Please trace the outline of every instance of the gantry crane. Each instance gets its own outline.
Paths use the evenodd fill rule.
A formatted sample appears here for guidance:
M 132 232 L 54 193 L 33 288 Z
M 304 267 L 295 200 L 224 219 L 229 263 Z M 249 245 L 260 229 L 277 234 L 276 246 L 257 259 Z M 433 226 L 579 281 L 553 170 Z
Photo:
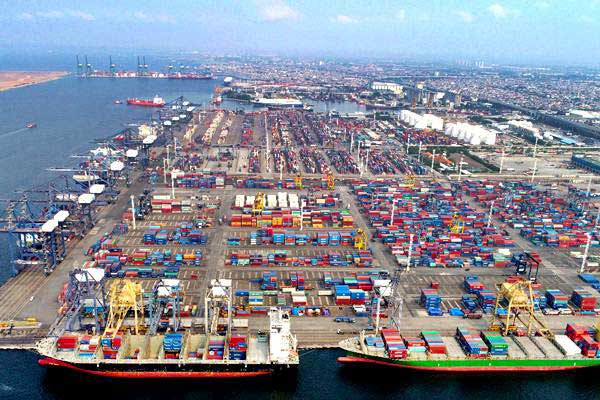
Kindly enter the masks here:
M 252 211 L 254 215 L 260 215 L 265 207 L 265 194 L 261 192 L 258 192 L 255 197 L 255 198 Z
M 356 236 L 354 238 L 354 247 L 359 250 L 367 250 L 368 248 L 368 239 L 367 235 L 364 230 L 359 228 L 356 232 Z
M 415 175 L 411 173 L 406 176 L 406 186 L 411 189 L 413 189 L 415 185 L 416 181 L 416 179 Z
M 463 233 L 465 228 L 464 220 L 463 217 L 458 214 L 454 214 L 452 218 L 452 222 L 450 228 L 451 232 L 456 233 Z
M 302 190 L 303 188 L 303 180 L 301 172 L 295 177 L 295 183 L 296 189 Z
M 104 333 L 104 337 L 109 337 L 114 338 L 122 326 L 129 313 L 133 311 L 134 321 L 134 328 L 135 334 L 139 334 L 144 318 L 144 311 L 143 292 L 141 284 L 128 280 L 124 280 L 120 285 L 117 283 L 112 286 L 109 300 L 110 302 L 108 321 Z
M 335 190 L 335 183 L 334 178 L 332 173 L 328 173 L 327 175 L 326 173 L 327 189 L 327 190 L 331 191 Z
M 171 307 L 173 316 L 173 330 L 178 331 L 180 326 L 181 318 L 180 291 L 180 281 L 177 279 L 161 279 L 154 284 L 148 307 L 149 320 L 147 324 L 148 328 L 147 334 L 151 336 L 156 334 L 162 318 L 165 309 Z
M 552 337 L 553 335 L 544 322 L 535 312 L 532 283 L 528 280 L 520 278 L 512 282 L 504 282 L 496 285 L 497 291 L 496 305 L 492 318 L 490 329 L 496 331 L 500 331 L 503 335 L 516 334 L 519 330 L 519 323 L 523 325 L 526 330 L 527 335 L 531 335 L 534 327 L 537 329 L 534 333 Z M 506 311 L 505 315 L 497 315 L 500 308 Z

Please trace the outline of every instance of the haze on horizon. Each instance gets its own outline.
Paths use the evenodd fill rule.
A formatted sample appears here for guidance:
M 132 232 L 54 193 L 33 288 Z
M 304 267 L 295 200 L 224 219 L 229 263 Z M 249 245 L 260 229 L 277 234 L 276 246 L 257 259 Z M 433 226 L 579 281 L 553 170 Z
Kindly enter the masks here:
M 16 1 L 0 0 L 1 12 L 0 51 L 7 52 L 59 51 L 72 52 L 117 48 L 123 51 L 146 49 L 158 51 L 193 51 L 216 54 L 268 54 L 349 57 L 382 57 L 426 59 L 435 61 L 465 59 L 526 64 L 599 65 L 600 43 L 597 39 L 600 26 L 600 0 L 533 0 L 529 1 L 499 0 L 462 1 L 453 0 L 407 1 L 276 0 L 220 1 L 161 1 L 127 2 L 112 0 L 78 2 L 61 0 L 53 1 Z

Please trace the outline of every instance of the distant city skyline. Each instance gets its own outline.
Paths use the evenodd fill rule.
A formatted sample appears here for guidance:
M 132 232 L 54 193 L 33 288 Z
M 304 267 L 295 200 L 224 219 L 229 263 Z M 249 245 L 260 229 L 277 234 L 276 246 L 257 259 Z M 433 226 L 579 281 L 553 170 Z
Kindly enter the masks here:
M 456 1 L 314 1 L 272 0 L 224 1 L 161 1 L 127 2 L 111 0 L 78 2 L 70 1 L 0 1 L 1 13 L 0 51 L 9 52 L 53 51 L 80 52 L 102 49 L 173 51 L 194 51 L 216 54 L 275 54 L 279 55 L 366 58 L 379 57 L 444 61 L 461 59 L 491 63 L 591 65 L 596 66 L 600 63 L 600 42 L 597 38 L 600 27 L 600 0 L 534 0 L 525 2 L 508 0 Z

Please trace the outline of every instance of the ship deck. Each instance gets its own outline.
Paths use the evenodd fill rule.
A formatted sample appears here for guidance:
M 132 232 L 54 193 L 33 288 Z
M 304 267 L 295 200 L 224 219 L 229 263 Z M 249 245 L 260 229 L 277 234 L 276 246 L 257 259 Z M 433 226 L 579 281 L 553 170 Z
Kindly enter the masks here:
M 509 351 L 508 356 L 487 356 L 486 359 L 507 360 L 582 360 L 586 359 L 582 354 L 565 356 L 559 349 L 549 338 L 541 337 L 529 337 L 525 336 L 506 338 L 509 345 Z M 446 354 L 414 353 L 409 354 L 405 361 L 443 360 L 450 361 L 459 361 L 473 359 L 466 354 L 463 350 L 455 337 L 447 336 L 442 338 L 446 346 Z M 340 342 L 340 348 L 351 353 L 373 357 L 379 357 L 388 358 L 384 348 L 377 348 L 361 345 L 359 337 L 344 340 Z

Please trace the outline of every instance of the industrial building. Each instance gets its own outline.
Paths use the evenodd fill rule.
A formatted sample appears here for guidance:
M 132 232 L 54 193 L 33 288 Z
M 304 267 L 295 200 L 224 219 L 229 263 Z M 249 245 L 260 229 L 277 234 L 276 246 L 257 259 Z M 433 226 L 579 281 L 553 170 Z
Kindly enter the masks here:
M 600 160 L 592 157 L 581 154 L 573 154 L 571 160 L 573 164 L 577 167 L 585 169 L 595 173 L 600 173 Z

